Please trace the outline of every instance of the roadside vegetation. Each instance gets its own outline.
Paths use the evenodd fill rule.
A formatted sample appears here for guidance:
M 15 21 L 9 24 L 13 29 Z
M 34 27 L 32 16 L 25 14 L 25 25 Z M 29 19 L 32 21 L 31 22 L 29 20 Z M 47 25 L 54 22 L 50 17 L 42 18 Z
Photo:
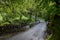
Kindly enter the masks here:
M 27 25 L 29 25 L 38 20 L 35 19 L 40 18 L 38 19 L 42 18 L 49 22 L 47 32 L 48 30 L 49 38 L 48 36 L 47 40 L 60 40 L 59 36 L 60 38 L 59 34 L 60 35 L 59 29 L 60 31 L 60 20 L 59 22 L 60 18 L 60 0 L 0 0 L 0 31 L 1 29 L 0 33 L 3 33 L 7 31 L 9 30 L 13 31 L 9 28 L 13 28 L 11 29 L 16 28 L 17 28 L 18 25 L 18 28 L 21 28 Z M 5 29 L 6 31 L 4 31 Z M 6 30 L 6 28 L 7 28 L 7 29 Z

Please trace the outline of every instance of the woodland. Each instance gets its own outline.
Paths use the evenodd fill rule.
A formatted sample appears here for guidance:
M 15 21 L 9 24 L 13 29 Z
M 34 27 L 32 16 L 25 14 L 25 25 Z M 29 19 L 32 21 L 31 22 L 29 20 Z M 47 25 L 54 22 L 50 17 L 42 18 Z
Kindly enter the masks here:
M 21 28 L 21 31 L 26 30 L 22 28 L 27 25 L 31 25 L 33 22 L 37 21 L 37 18 L 41 19 L 39 18 L 41 18 L 45 20 L 46 21 L 48 21 L 48 26 L 47 24 L 48 28 L 47 31 L 49 35 L 49 37 L 47 37 L 47 40 L 60 40 L 60 0 L 0 0 L 0 35 L 3 34 L 14 32 L 17 30 L 13 31 L 15 30 L 12 30 L 18 28 L 18 32 Z

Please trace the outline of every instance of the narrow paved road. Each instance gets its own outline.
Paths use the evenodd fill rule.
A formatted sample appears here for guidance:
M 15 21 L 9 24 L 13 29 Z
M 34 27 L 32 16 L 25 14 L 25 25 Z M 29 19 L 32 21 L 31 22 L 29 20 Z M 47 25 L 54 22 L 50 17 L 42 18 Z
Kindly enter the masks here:
M 34 26 L 34 27 L 27 31 L 22 33 L 20 33 L 8 39 L 5 40 L 44 40 L 44 34 L 45 36 L 44 31 L 46 30 L 47 24 L 46 22 L 42 22 L 38 24 Z

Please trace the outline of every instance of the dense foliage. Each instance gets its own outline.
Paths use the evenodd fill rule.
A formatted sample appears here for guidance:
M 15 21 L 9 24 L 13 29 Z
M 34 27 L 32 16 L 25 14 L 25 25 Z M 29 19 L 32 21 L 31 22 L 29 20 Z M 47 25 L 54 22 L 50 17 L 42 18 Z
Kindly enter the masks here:
M 48 19 L 47 15 L 48 16 L 50 17 L 51 14 L 51 16 L 55 14 L 56 9 L 55 6 L 55 2 L 54 2 L 50 0 L 49 1 L 47 0 L 0 0 L 0 25 L 11 24 L 22 24 L 20 23 L 26 21 L 28 23 L 32 22 L 36 20 L 32 18 L 32 16 L 45 18 L 46 19 Z M 53 11 L 52 12 L 52 10 L 53 10 Z M 44 16 L 43 17 L 43 15 L 44 15 Z M 28 19 L 28 22 L 27 21 Z M 30 21 L 31 22 L 29 22 L 29 21 Z
M 54 33 L 56 33 L 56 34 L 60 34 L 58 28 L 60 27 L 60 25 L 58 26 L 58 28 L 55 27 L 55 26 L 57 26 L 58 24 L 60 24 L 59 22 L 57 22 L 58 23 L 54 22 L 55 20 L 59 21 L 59 20 L 57 20 L 57 18 L 56 19 L 53 18 L 55 17 L 56 13 L 58 16 L 60 16 L 59 12 L 60 13 L 60 0 L 0 0 L 0 26 L 3 26 L 7 24 L 20 25 L 20 24 L 24 24 L 27 25 L 27 24 L 31 24 L 31 23 L 36 21 L 37 16 L 38 18 L 44 18 L 46 20 L 50 21 L 51 23 L 50 24 L 51 24 L 49 28 L 49 30 L 52 30 L 53 31 L 54 30 L 55 32 Z M 52 39 L 51 40 L 59 40 L 57 38 L 58 35 L 56 37 L 56 39 L 53 39 L 53 38 L 55 38 L 55 37 L 52 37 Z M 52 28 L 52 26 L 51 26 L 53 24 L 54 25 L 54 28 Z M 52 34 L 53 36 L 55 36 L 55 34 L 54 35 Z M 56 23 L 57 25 L 54 25 Z M 58 30 L 58 33 L 57 33 Z M 55 28 L 55 29 L 54 28 Z M 53 33 L 53 32 L 52 32 Z M 50 39 L 49 40 L 50 40 Z
M 48 40 L 60 40 L 60 35 L 59 37 L 60 33 L 59 31 L 60 29 L 60 20 L 59 22 L 60 18 L 60 0 L 55 0 L 56 4 L 56 9 L 57 9 L 54 17 L 52 17 L 54 18 L 50 20 L 52 20 L 49 26 L 49 29 L 47 30 L 51 31 L 51 35 L 49 36 Z

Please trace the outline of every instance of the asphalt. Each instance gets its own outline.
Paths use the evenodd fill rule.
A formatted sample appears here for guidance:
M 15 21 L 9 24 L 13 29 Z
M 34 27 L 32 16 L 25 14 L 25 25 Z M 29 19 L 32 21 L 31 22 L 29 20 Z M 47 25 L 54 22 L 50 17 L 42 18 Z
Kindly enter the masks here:
M 40 23 L 36 25 L 27 31 L 23 32 L 24 33 L 19 33 L 9 38 L 5 39 L 6 40 L 46 40 L 44 38 L 46 29 L 47 27 L 47 23 L 43 21 L 43 22 Z

